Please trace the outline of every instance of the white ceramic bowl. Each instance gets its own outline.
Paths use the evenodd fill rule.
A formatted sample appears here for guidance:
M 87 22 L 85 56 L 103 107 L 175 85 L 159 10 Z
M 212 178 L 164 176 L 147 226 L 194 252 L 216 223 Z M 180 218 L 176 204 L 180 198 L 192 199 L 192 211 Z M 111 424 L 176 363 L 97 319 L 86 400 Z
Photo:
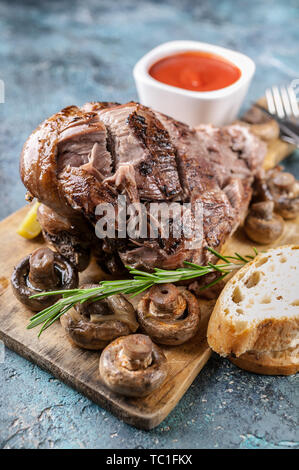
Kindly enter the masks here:
M 133 73 L 140 101 L 143 104 L 193 126 L 203 123 L 210 123 L 219 126 L 230 123 L 236 118 L 249 86 L 255 70 L 255 63 L 244 54 L 214 45 L 193 41 L 172 41 L 163 44 L 153 49 L 140 59 L 134 67 Z M 191 50 L 198 50 L 213 53 L 223 57 L 237 66 L 241 72 L 240 78 L 230 86 L 214 91 L 205 92 L 191 91 L 167 85 L 158 81 L 150 76 L 148 72 L 151 65 L 162 58 L 176 53 Z

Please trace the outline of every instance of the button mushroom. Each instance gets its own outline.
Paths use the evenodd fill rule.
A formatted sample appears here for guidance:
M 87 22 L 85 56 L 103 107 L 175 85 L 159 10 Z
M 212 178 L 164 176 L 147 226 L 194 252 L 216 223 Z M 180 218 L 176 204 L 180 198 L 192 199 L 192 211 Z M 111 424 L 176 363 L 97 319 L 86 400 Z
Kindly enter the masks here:
M 283 172 L 281 165 L 268 171 L 257 180 L 256 187 L 256 193 L 255 195 L 257 200 L 269 200 L 273 201 L 275 205 L 274 208 L 275 212 L 279 213 L 284 219 L 294 219 L 299 213 L 299 183 L 291 173 Z
M 171 345 L 178 345 L 185 342 L 195 335 L 199 327 L 200 319 L 200 311 L 199 304 L 195 296 L 190 292 L 185 289 L 180 291 L 174 284 L 154 285 L 138 304 L 137 313 L 139 323 L 145 332 L 156 342 L 160 344 Z
M 11 282 L 14 294 L 22 303 L 34 311 L 39 311 L 49 306 L 58 300 L 60 296 L 47 296 L 30 299 L 30 296 L 46 291 L 68 289 L 72 289 L 78 287 L 78 273 L 75 267 L 59 254 L 46 247 L 42 247 L 37 249 L 30 255 L 21 260 L 14 270 L 11 278 Z
M 149 336 L 141 334 L 135 334 L 118 338 L 108 345 L 101 354 L 99 368 L 101 377 L 108 388 L 117 393 L 128 396 L 139 397 L 146 396 L 159 387 L 164 381 L 167 375 L 168 369 L 166 357 L 159 347 L 152 342 Z
M 91 301 L 76 304 L 74 308 L 65 313 L 61 318 L 61 323 L 67 333 L 70 340 L 78 346 L 86 349 L 95 350 L 103 349 L 109 343 L 117 337 L 131 334 L 133 332 L 137 331 L 139 325 L 136 320 L 135 310 L 132 305 L 122 294 L 114 295 L 103 300 Z M 86 288 L 98 287 L 98 284 L 86 284 L 81 287 Z
M 279 238 L 283 232 L 284 224 L 282 217 L 274 213 L 274 201 L 262 201 L 264 202 L 259 202 L 252 205 L 246 218 L 244 225 L 244 229 L 248 237 L 252 240 L 261 244 L 268 244 L 273 242 Z

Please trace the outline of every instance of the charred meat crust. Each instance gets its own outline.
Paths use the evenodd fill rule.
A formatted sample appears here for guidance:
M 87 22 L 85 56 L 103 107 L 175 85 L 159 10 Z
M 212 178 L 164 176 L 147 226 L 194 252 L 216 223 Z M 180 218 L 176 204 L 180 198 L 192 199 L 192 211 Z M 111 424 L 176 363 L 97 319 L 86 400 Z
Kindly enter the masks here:
M 134 134 L 142 144 L 145 149 L 148 149 L 151 158 L 146 161 L 140 162 L 136 169 L 141 177 L 148 177 L 154 179 L 161 192 L 161 200 L 167 200 L 180 195 L 182 191 L 179 180 L 177 170 L 175 154 L 175 149 L 172 144 L 168 133 L 160 121 L 156 117 L 153 112 L 146 108 L 139 105 L 136 111 L 132 112 L 127 119 L 128 123 Z M 146 198 L 146 194 L 142 197 Z
M 71 263 L 77 268 L 79 272 L 84 271 L 88 267 L 90 260 L 91 252 L 91 248 L 89 242 L 82 242 L 82 240 L 66 231 L 62 231 L 56 234 L 52 234 L 44 230 L 42 230 L 43 236 L 46 242 Z

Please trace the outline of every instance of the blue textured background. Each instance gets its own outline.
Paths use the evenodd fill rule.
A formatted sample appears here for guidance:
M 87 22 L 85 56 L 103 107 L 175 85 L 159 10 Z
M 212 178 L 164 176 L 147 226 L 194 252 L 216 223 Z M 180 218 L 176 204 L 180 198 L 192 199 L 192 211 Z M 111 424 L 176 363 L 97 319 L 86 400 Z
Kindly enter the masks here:
M 109 100 L 124 101 L 137 98 L 131 72 L 134 64 L 145 52 L 162 42 L 177 39 L 191 39 L 215 43 L 242 51 L 255 59 L 257 70 L 246 104 L 262 95 L 266 87 L 276 83 L 285 83 L 299 76 L 298 64 L 299 16 L 298 0 L 230 1 L 204 1 L 186 0 L 164 1 L 144 0 L 104 1 L 100 0 L 31 1 L 0 0 L 0 77 L 6 84 L 6 103 L 0 105 L 0 218 L 4 217 L 24 204 L 24 190 L 18 176 L 18 159 L 23 142 L 32 130 L 41 120 L 67 105 L 84 103 L 89 100 Z M 150 432 L 139 431 L 123 423 L 84 397 L 12 352 L 5 350 L 5 362 L 0 365 L 0 447 L 5 448 L 189 448 L 298 448 L 298 381 L 296 377 L 262 377 L 241 371 L 226 361 L 214 355 L 176 408 L 162 424 Z M 287 160 L 287 168 L 299 175 L 298 156 L 294 155 Z

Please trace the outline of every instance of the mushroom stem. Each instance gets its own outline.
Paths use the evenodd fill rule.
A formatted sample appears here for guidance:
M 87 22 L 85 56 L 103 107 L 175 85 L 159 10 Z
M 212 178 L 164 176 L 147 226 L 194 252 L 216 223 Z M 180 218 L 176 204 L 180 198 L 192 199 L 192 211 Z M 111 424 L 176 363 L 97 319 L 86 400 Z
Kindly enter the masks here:
M 140 334 L 136 334 L 125 337 L 123 341 L 123 348 L 121 360 L 121 365 L 126 368 L 130 370 L 134 370 L 145 369 L 152 363 L 152 358 L 153 344 L 151 340 L 148 336 Z
M 149 292 L 150 305 L 149 308 L 149 313 L 154 316 L 179 318 L 184 312 L 187 306 L 187 303 L 184 297 L 180 295 L 179 291 L 174 284 L 165 284 L 161 285 L 156 285 L 151 288 Z
M 59 277 L 56 271 L 55 272 L 54 254 L 49 248 L 45 247 L 34 250 L 29 259 L 29 264 L 30 268 L 29 273 L 29 281 L 32 286 L 39 289 L 47 289 L 57 287 L 60 281 Z

